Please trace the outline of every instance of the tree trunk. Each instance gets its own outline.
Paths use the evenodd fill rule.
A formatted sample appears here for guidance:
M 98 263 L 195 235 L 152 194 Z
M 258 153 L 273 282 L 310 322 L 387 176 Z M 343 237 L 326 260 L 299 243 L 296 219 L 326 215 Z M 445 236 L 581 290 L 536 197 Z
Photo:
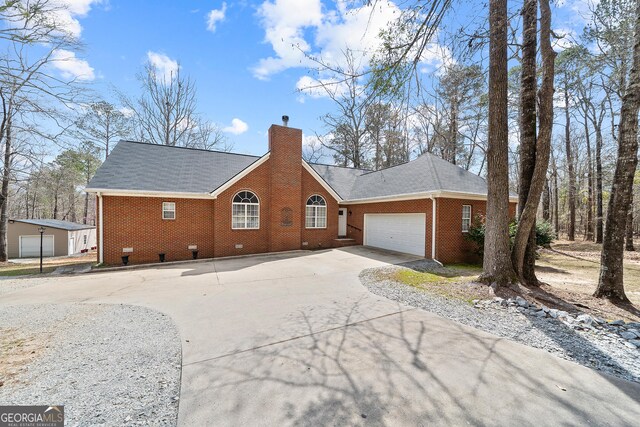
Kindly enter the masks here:
M 531 184 L 536 164 L 537 123 L 536 104 L 537 79 L 536 72 L 537 38 L 537 0 L 525 0 L 522 10 L 523 22 L 523 38 L 521 76 L 520 107 L 520 155 L 518 218 L 521 217 L 530 194 Z M 535 274 L 535 261 L 536 241 L 535 232 L 530 232 L 522 265 L 514 264 L 514 268 L 522 281 L 528 285 L 538 285 L 538 280 Z
M 633 239 L 633 208 L 632 210 L 633 204 L 633 191 L 631 194 L 631 200 L 629 206 L 626 222 L 627 222 L 625 236 L 625 251 L 635 251 Z
M 595 239 L 596 243 L 603 243 L 603 184 L 602 161 L 602 132 L 599 123 L 596 129 L 596 226 Z
M 568 195 L 569 217 L 567 227 L 568 241 L 575 241 L 576 204 L 576 181 L 570 135 L 570 119 L 569 102 L 568 79 L 565 75 L 564 84 L 565 118 L 565 145 L 567 164 L 569 183 Z
M 553 165 L 554 191 L 553 193 L 554 201 L 553 199 L 554 223 L 554 227 L 555 235 L 559 237 L 559 194 L 558 179 L 558 175 L 557 166 L 554 158 Z
M 11 110 L 9 107 L 4 133 L 5 140 L 2 181 L 0 196 L 0 262 L 6 262 L 8 259 L 7 242 L 8 220 L 8 203 L 9 185 L 11 166 L 12 132 Z
M 489 6 L 490 12 L 489 106 L 488 141 L 487 159 L 488 169 L 487 179 L 488 193 L 486 211 L 486 224 L 483 267 L 484 271 L 481 279 L 494 287 L 505 286 L 514 282 L 515 276 L 510 256 L 509 225 L 508 112 L 508 97 L 507 18 L 507 0 L 490 0 Z
M 593 211 L 594 205 L 593 173 L 592 169 L 592 159 L 591 140 L 586 117 L 585 115 L 584 123 L 587 154 L 587 176 L 588 186 L 587 209 L 586 228 L 585 239 L 589 241 L 593 241 L 594 237 Z
M 539 133 L 536 145 L 535 164 L 525 205 L 521 214 L 513 244 L 512 259 L 515 270 L 522 283 L 531 284 L 525 276 L 525 255 L 530 246 L 531 238 L 535 239 L 535 223 L 537 211 L 544 185 L 549 162 L 553 122 L 553 92 L 555 54 L 551 45 L 551 11 L 549 5 L 549 0 L 540 0 L 540 43 L 543 68 L 542 82 L 539 92 Z
M 628 85 L 622 100 L 618 139 L 618 154 L 606 221 L 606 228 L 607 232 L 604 238 L 601 257 L 601 267 L 599 281 L 594 296 L 615 299 L 622 301 L 629 301 L 624 291 L 623 272 L 624 241 L 628 211 L 631 207 L 633 183 L 638 161 L 637 155 L 638 143 L 638 113 L 640 109 L 640 0 L 636 0 L 636 7 L 634 44 L 633 53 L 633 63 L 628 81 Z
M 542 201 L 543 211 L 542 210 L 543 217 L 544 222 L 550 222 L 551 218 L 550 211 L 550 188 L 548 179 L 546 178 L 543 193 Z

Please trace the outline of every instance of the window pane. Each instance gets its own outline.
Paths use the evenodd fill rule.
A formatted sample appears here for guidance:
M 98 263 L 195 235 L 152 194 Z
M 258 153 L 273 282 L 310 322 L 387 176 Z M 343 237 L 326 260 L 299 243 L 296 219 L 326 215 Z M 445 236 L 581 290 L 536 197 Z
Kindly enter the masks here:
M 322 228 L 326 227 L 326 206 L 318 206 L 316 209 L 316 226 Z

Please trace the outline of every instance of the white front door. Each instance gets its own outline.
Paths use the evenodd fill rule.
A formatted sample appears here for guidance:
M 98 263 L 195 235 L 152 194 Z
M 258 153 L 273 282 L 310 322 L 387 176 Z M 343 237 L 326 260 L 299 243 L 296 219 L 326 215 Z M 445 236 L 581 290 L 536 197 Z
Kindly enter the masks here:
M 71 255 L 75 253 L 75 249 L 74 238 L 72 237 L 69 238 L 68 251 L 68 255 Z
M 339 208 L 338 216 L 339 214 L 338 223 L 338 236 L 341 237 L 345 237 L 347 234 L 347 208 Z
M 413 213 L 409 214 L 364 214 L 364 245 L 406 253 L 421 256 L 425 256 L 426 229 L 426 214 L 422 213 Z

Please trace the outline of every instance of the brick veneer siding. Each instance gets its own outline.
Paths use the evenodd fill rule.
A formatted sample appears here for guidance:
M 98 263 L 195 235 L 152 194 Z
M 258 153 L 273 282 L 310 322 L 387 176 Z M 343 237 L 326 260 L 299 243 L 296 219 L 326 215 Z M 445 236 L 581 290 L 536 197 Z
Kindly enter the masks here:
M 271 167 L 269 159 L 218 196 L 215 202 L 215 217 L 211 216 L 215 231 L 214 254 L 217 257 L 269 252 L 269 227 L 271 215 L 270 176 Z M 260 229 L 254 230 L 232 229 L 232 198 L 241 190 L 247 190 L 252 192 L 259 198 L 260 206 Z M 241 249 L 235 246 L 242 245 Z
M 389 202 L 383 202 L 364 204 L 356 204 L 340 206 L 348 208 L 347 217 L 347 237 L 355 239 L 357 244 L 363 244 L 363 238 L 364 214 L 387 213 L 426 213 L 426 224 L 425 253 L 427 258 L 431 258 L 432 207 L 430 199 L 420 199 L 416 200 Z
M 303 169 L 302 172 L 302 187 L 301 210 L 302 225 L 301 236 L 301 247 L 311 249 L 327 248 L 336 246 L 336 239 L 338 235 L 338 203 L 310 173 Z M 308 229 L 305 227 L 306 207 L 306 202 L 309 197 L 316 194 L 320 195 L 324 198 L 327 204 L 327 227 L 323 229 Z M 305 241 L 308 245 L 303 245 Z
M 476 215 L 484 215 L 486 212 L 486 201 L 443 198 L 436 198 L 436 259 L 443 263 L 478 263 L 482 261 L 481 257 L 477 254 L 477 249 L 474 243 L 465 238 L 465 233 L 462 232 L 462 205 L 471 205 L 472 222 Z M 515 218 L 515 203 L 510 203 L 510 216 Z
M 213 219 L 214 200 L 141 197 L 103 196 L 104 232 L 104 264 L 121 264 L 122 248 L 133 248 L 133 253 L 129 253 L 131 263 L 157 262 L 161 252 L 166 254 L 166 261 L 188 259 L 192 257 L 188 245 L 198 245 L 199 257 L 206 258 L 214 256 L 214 234 Z M 172 220 L 162 220 L 162 205 L 164 201 L 176 203 L 176 218 Z

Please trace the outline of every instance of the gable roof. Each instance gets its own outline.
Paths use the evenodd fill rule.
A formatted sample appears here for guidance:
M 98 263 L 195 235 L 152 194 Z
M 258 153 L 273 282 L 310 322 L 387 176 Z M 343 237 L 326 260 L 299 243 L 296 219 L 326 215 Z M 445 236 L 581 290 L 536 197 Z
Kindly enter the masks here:
M 344 167 L 320 164 L 312 163 L 308 164 L 343 200 L 346 200 L 351 192 L 358 177 L 370 171 L 366 170 Z
M 41 226 L 48 228 L 53 228 L 65 230 L 72 231 L 87 229 L 91 229 L 95 228 L 95 226 L 59 220 L 51 219 L 12 219 L 11 221 L 30 224 L 34 225 Z
M 208 194 L 225 183 L 260 158 L 255 156 L 207 150 L 168 146 L 129 141 L 120 141 L 115 147 L 88 185 L 87 191 L 121 190 L 126 191 L 142 191 L 176 193 L 197 193 Z
M 422 193 L 431 193 L 444 192 L 483 195 L 487 195 L 487 185 L 486 180 L 470 172 L 448 162 L 430 153 L 425 153 L 416 159 L 399 165 L 376 171 L 363 170 L 324 165 L 310 164 L 314 169 L 345 201 L 352 201 Z
M 120 141 L 89 183 L 86 192 L 123 192 L 184 194 L 188 197 L 214 197 L 236 179 L 241 177 L 268 158 L 269 153 L 262 157 L 216 151 L 159 145 L 130 141 Z M 436 196 L 450 193 L 448 197 L 487 196 L 487 180 L 429 153 L 425 153 L 416 159 L 399 165 L 376 171 L 302 162 L 303 166 L 313 171 L 316 179 L 321 180 L 344 202 L 356 202 L 371 199 L 385 199 L 403 196 L 407 198 L 418 195 L 422 197 Z M 511 198 L 517 197 L 511 193 Z

